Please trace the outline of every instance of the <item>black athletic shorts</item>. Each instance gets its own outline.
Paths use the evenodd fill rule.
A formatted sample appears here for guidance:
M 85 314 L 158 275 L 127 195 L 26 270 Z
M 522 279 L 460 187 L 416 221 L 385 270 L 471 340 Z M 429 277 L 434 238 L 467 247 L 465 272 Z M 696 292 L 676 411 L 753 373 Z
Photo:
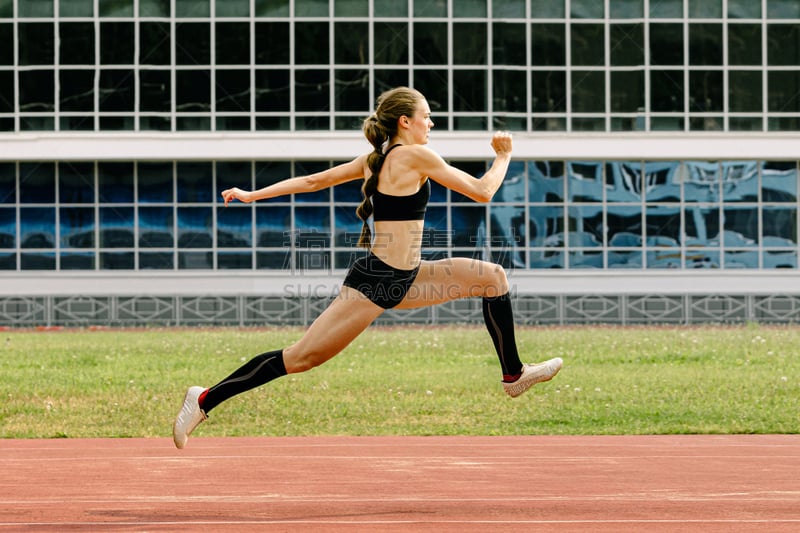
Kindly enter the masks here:
M 366 296 L 372 302 L 385 309 L 393 308 L 403 300 L 417 276 L 419 269 L 419 265 L 411 270 L 402 270 L 389 266 L 371 253 L 368 255 L 357 259 L 351 266 L 342 284 L 357 290 Z

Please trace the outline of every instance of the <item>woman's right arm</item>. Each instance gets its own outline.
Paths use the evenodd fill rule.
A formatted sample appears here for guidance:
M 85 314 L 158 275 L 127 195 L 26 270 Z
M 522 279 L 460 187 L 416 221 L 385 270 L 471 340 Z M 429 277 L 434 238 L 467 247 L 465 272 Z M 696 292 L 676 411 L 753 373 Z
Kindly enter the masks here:
M 506 132 L 498 132 L 493 135 L 491 145 L 497 155 L 491 166 L 481 178 L 477 178 L 448 164 L 437 154 L 431 150 L 421 146 L 419 152 L 419 170 L 442 185 L 464 195 L 477 202 L 489 202 L 504 180 L 511 160 L 512 142 L 511 134 Z
M 349 162 L 338 165 L 314 174 L 287 179 L 254 191 L 246 191 L 236 187 L 224 190 L 221 194 L 226 207 L 230 201 L 235 199 L 246 203 L 291 194 L 312 192 L 357 179 L 363 179 L 366 171 L 366 155 L 362 155 Z

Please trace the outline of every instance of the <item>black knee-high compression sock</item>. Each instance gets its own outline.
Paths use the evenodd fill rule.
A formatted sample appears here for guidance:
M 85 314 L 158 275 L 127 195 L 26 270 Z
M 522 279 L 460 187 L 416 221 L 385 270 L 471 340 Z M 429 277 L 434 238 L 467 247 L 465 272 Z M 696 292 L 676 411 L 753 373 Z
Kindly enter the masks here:
M 502 369 L 504 381 L 515 381 L 519 376 L 522 370 L 522 365 L 517 350 L 515 338 L 513 313 L 509 293 L 495 298 L 483 298 L 483 315 L 486 326 L 492 338 Z
M 198 399 L 200 406 L 206 413 L 224 401 L 236 395 L 257 387 L 277 378 L 287 374 L 283 359 L 283 350 L 278 350 L 261 354 L 253 358 L 242 366 L 229 376 L 203 393 Z

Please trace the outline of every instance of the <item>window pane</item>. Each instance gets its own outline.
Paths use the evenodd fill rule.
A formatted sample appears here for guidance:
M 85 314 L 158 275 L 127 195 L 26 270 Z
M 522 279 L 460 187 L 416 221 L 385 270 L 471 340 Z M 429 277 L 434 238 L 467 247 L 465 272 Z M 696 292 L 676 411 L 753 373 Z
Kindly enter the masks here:
M 604 6 L 602 2 L 598 2 L 595 0 L 571 0 L 571 16 L 574 18 L 603 18 L 604 14 Z
M 90 22 L 75 22 L 73 23 L 60 23 L 59 28 L 60 37 L 59 58 L 60 64 L 65 65 L 73 64 L 94 65 L 95 61 L 95 39 L 94 24 Z
M 227 207 L 217 208 L 217 243 L 219 247 L 250 247 L 252 244 L 252 209 L 248 206 L 236 205 L 232 204 Z
M 100 28 L 101 35 L 100 50 L 100 60 L 101 64 L 134 64 L 134 23 L 112 22 L 102 22 Z
M 178 248 L 211 248 L 213 245 L 213 211 L 211 207 L 180 207 L 177 209 L 178 223 Z
M 219 1 L 215 2 L 216 8 L 216 17 L 249 17 L 249 0 L 226 0 L 224 1 Z
M 95 70 L 60 70 L 59 75 L 60 99 L 59 97 L 61 111 L 92 111 L 94 108 L 94 86 Z
M 447 25 L 444 23 L 414 23 L 413 59 L 414 63 L 418 65 L 438 65 L 447 64 Z
M 16 167 L 14 163 L 0 163 L 0 204 L 12 204 L 16 203 Z
M 19 168 L 19 199 L 21 204 L 44 203 L 55 203 L 55 166 L 51 163 L 20 163 Z
M 797 162 L 764 162 L 762 165 L 762 202 L 795 202 L 798 194 L 798 173 Z
M 683 65 L 683 26 L 680 24 L 670 24 L 656 23 L 650 25 L 650 44 L 649 48 L 650 56 L 650 63 L 653 65 Z
M 269 207 L 256 207 L 256 232 L 257 236 L 256 245 L 259 247 L 289 247 L 289 233 L 291 226 L 291 208 L 287 206 L 271 206 Z
M 290 90 L 289 71 L 285 70 L 256 70 L 255 75 L 256 99 L 256 111 L 289 111 L 290 103 Z
M 611 66 L 635 66 L 644 64 L 644 32 L 642 24 L 612 24 L 610 27 L 610 42 Z
M 567 99 L 566 76 L 566 71 L 534 71 L 532 74 L 532 107 L 534 111 L 547 112 L 565 112 Z
M 216 48 L 215 57 L 216 64 L 237 65 L 250 65 L 250 27 L 248 22 L 216 22 L 215 27 Z
M 170 64 L 170 59 L 171 37 L 169 23 L 163 22 L 142 22 L 140 25 L 140 55 L 138 61 L 140 65 L 166 65 Z
M 598 162 L 573 162 L 568 164 L 568 201 L 573 202 L 601 202 L 603 198 L 603 164 Z
M 102 70 L 100 74 L 99 86 L 100 102 L 100 111 L 134 111 L 134 97 L 135 93 L 134 84 L 134 72 L 131 70 Z
M 722 0 L 689 0 L 689 18 L 722 18 Z
M 643 0 L 610 0 L 609 5 L 609 14 L 610 18 L 644 18 L 644 5 Z
M 800 109 L 800 70 L 793 71 L 768 72 L 768 83 L 769 91 L 768 100 L 769 112 L 797 113 Z
M 408 64 L 408 23 L 383 22 L 377 21 L 374 24 L 374 30 L 376 37 L 375 42 L 374 63 L 379 64 L 402 65 Z M 380 39 L 376 38 L 380 35 Z
M 207 23 L 194 23 L 185 22 L 176 25 L 175 33 L 176 37 L 176 64 L 181 65 L 206 65 L 210 64 L 210 25 Z
M 487 25 L 483 23 L 453 23 L 453 64 L 487 64 Z M 420 54 L 418 45 L 415 49 L 417 58 Z M 446 54 L 442 59 L 441 63 L 446 63 Z
M 689 84 L 689 112 L 702 112 L 723 111 L 723 71 L 690 71 Z
M 290 0 L 255 0 L 255 16 L 262 17 L 288 17 L 290 13 L 289 8 Z
M 167 70 L 140 70 L 139 74 L 140 88 L 140 109 L 143 111 L 168 112 L 171 110 L 171 73 Z
M 329 56 L 329 27 L 327 22 L 299 22 L 295 24 L 295 63 L 300 64 L 329 64 L 330 61 Z
M 299 17 L 321 17 L 328 16 L 329 12 L 329 4 L 330 0 L 302 0 L 295 3 L 295 15 Z
M 334 26 L 334 62 L 338 65 L 346 64 L 363 65 L 369 63 L 369 44 L 368 39 L 369 35 L 367 23 L 357 22 L 336 22 Z
M 94 209 L 90 208 L 69 207 L 59 209 L 60 241 L 62 248 L 90 248 L 94 247 L 94 230 L 95 226 Z
M 134 231 L 134 209 L 131 207 L 114 207 L 106 208 L 102 207 L 99 209 L 100 221 L 100 248 L 131 248 L 135 246 Z
M 137 176 L 138 186 L 138 203 L 171 203 L 173 199 L 173 164 L 169 162 L 164 163 L 139 163 Z
M 369 15 L 369 4 L 360 0 L 334 0 L 334 16 L 353 17 L 365 17 Z
M 14 61 L 14 46 L 13 25 L 8 23 L 0 24 L 0 65 L 13 65 Z
M 176 101 L 175 105 L 178 112 L 184 111 L 188 112 L 195 111 L 207 111 L 211 109 L 210 98 L 210 71 L 206 70 L 179 70 L 175 72 L 176 80 Z
M 16 210 L 13 208 L 0 208 L 0 249 L 12 249 L 16 247 L 16 231 L 17 223 Z
M 210 13 L 210 9 L 209 0 L 175 0 L 175 17 L 184 17 L 188 18 L 193 17 L 209 17 Z
M 795 19 L 800 18 L 800 5 L 794 0 L 768 0 L 767 5 L 767 18 Z
M 19 65 L 54 65 L 54 31 L 52 23 L 21 23 L 18 25 L 19 53 Z
M 250 88 L 251 86 L 249 70 L 216 70 L 216 111 L 250 112 Z
M 525 97 L 526 73 L 521 71 L 509 71 L 495 70 L 493 73 L 493 108 L 495 112 L 501 111 L 514 112 L 525 112 L 527 103 Z
M 637 112 L 644 108 L 644 71 L 621 71 L 619 72 L 611 72 L 611 112 Z
M 691 65 L 722 65 L 723 48 L 722 41 L 722 24 L 689 24 L 689 60 Z
M 599 205 L 595 206 L 567 206 L 569 230 L 566 236 L 567 240 L 567 246 L 570 248 L 599 248 L 603 243 L 604 222 L 603 224 L 603 210 Z M 602 262 L 601 264 L 594 266 L 602 266 Z
M 54 0 L 26 0 L 17 2 L 18 8 L 18 13 L 19 17 L 53 17 L 54 13 Z
M 493 57 L 493 61 L 495 65 L 517 65 L 522 66 L 526 65 L 526 28 L 524 24 L 515 23 L 511 24 L 499 23 L 493 24 L 493 45 L 492 49 Z
M 566 66 L 566 41 L 565 24 L 532 24 L 531 29 L 532 65 L 537 66 Z
M 453 72 L 453 85 L 458 89 L 454 91 L 453 99 L 454 103 L 454 111 L 487 111 L 487 73 L 482 70 L 458 70 Z
M 758 112 L 762 111 L 762 73 L 751 71 L 729 71 L 729 106 L 731 112 Z
M 762 65 L 762 33 L 760 24 L 728 24 L 728 31 L 729 65 Z
M 761 18 L 761 2 L 754 2 L 750 0 L 728 0 L 728 18 Z
M 322 111 L 330 109 L 330 91 L 329 70 L 298 70 L 295 74 L 295 107 L 297 111 Z
M 371 105 L 369 97 L 369 75 L 367 70 L 335 70 L 335 109 L 338 111 L 360 111 L 365 113 L 369 112 Z M 356 129 L 360 128 L 360 119 L 356 125 Z
M 129 17 L 133 16 L 133 0 L 98 0 L 99 17 Z
M 683 112 L 683 96 L 684 92 L 683 71 L 651 71 L 651 107 L 652 111 L 661 112 Z
M 173 220 L 173 207 L 138 207 L 139 235 L 139 247 L 148 248 L 166 247 L 170 248 L 174 247 Z
M 605 77 L 604 72 L 598 71 L 574 71 L 572 75 L 572 110 L 577 113 L 586 112 L 603 112 L 605 109 Z
M 21 207 L 19 211 L 20 221 L 20 248 L 54 248 L 56 239 L 55 218 L 55 208 L 51 207 L 43 208 L 39 207 L 33 208 Z
M 434 114 L 438 111 L 448 111 L 448 84 L 447 72 L 440 70 L 414 70 L 414 82 L 415 88 L 421 91 L 425 96 Z M 436 117 L 432 119 L 437 122 L 439 129 L 447 129 L 446 125 L 442 123 L 444 117 Z
M 767 27 L 768 37 L 767 41 L 768 45 L 768 64 L 777 66 L 782 65 L 800 65 L 800 26 L 793 24 L 769 24 Z
M 573 65 L 597 66 L 601 66 L 605 64 L 605 49 L 604 26 L 601 24 L 573 24 L 571 28 L 571 59 Z
M 256 41 L 255 56 L 255 62 L 258 64 L 281 65 L 287 65 L 290 63 L 289 32 L 289 24 L 281 22 L 257 22 L 255 28 L 255 37 Z
M 67 203 L 90 203 L 94 202 L 94 164 L 90 162 L 72 162 L 70 163 L 59 163 L 58 168 L 58 188 L 59 200 L 62 204 Z
M 98 181 L 99 185 L 98 196 L 98 201 L 102 203 L 131 203 L 134 201 L 133 170 L 133 163 L 106 163 L 102 162 L 98 164 Z
M 211 163 L 203 162 L 179 162 L 177 165 L 177 194 L 179 203 L 212 202 L 214 198 L 213 183 L 213 168 Z
M 170 0 L 139 0 L 139 9 L 141 17 L 169 17 L 171 13 L 170 6 Z
M 59 0 L 59 17 L 93 17 L 93 0 Z

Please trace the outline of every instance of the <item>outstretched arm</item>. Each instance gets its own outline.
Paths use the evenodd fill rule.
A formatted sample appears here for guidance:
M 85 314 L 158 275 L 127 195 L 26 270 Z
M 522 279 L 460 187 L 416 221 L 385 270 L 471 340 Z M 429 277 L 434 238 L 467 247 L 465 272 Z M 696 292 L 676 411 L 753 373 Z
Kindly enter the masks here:
M 489 202 L 500 186 L 506 175 L 511 160 L 512 142 L 511 134 L 506 132 L 498 132 L 493 135 L 491 145 L 497 155 L 491 166 L 481 178 L 477 178 L 446 163 L 438 154 L 424 147 L 420 147 L 419 168 L 422 174 L 427 176 L 448 188 L 464 195 L 478 202 Z
M 349 162 L 338 165 L 317 173 L 305 176 L 290 178 L 254 191 L 246 191 L 236 187 L 225 190 L 221 192 L 226 207 L 230 201 L 235 199 L 246 203 L 296 193 L 313 192 L 352 180 L 364 178 L 366 166 L 366 155 L 362 155 Z

